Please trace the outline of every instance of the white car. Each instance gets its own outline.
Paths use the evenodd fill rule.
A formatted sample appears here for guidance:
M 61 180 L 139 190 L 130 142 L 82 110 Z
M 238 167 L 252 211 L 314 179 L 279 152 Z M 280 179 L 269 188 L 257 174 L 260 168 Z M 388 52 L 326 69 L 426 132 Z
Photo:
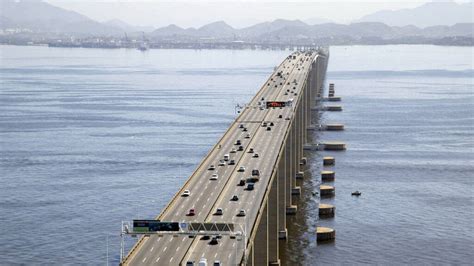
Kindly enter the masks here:
M 208 169 L 208 170 L 212 170 L 210 171 L 215 170 L 215 166 L 214 165 L 210 165 Z
M 232 153 L 236 153 L 236 149 L 235 148 L 231 148 L 233 149 L 229 152 Z
M 238 212 L 237 216 L 241 217 L 246 216 L 246 211 L 242 209 Z
M 210 180 L 217 180 L 218 179 L 218 175 L 219 174 L 215 173 L 211 176 Z
M 221 166 L 225 166 L 225 161 L 224 160 L 220 160 L 218 165 Z
M 190 196 L 190 191 L 188 190 L 184 190 L 183 195 L 182 193 L 182 197 L 186 197 Z

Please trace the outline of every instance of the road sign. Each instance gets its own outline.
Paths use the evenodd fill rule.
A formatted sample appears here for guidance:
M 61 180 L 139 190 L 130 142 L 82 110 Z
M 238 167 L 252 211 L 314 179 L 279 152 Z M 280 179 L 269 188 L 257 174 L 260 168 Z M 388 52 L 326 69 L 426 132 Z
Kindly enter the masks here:
M 136 232 L 146 232 L 167 231 L 178 231 L 180 230 L 180 226 L 178 222 L 163 222 L 155 220 L 133 220 L 133 231 Z
M 267 101 L 266 104 L 267 108 L 284 107 L 286 106 L 286 102 L 282 101 Z

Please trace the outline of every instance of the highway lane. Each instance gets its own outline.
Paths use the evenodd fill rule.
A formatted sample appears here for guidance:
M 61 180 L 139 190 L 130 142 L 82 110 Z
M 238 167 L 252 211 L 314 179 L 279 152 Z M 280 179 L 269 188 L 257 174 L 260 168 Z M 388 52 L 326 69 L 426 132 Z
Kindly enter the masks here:
M 229 183 L 219 200 L 215 205 L 208 218 L 206 221 L 219 222 L 225 221 L 228 222 L 235 222 L 236 217 L 237 218 L 243 219 L 234 215 L 238 212 L 235 205 L 239 206 L 243 202 L 240 200 L 237 202 L 231 202 L 230 199 L 233 195 L 237 195 L 241 198 L 243 198 L 242 192 L 244 187 L 236 186 L 239 180 L 248 176 L 252 169 L 258 169 L 258 165 L 264 157 L 254 158 L 252 153 L 248 153 L 248 148 L 247 152 L 244 156 L 244 160 L 241 166 L 247 167 L 245 172 L 234 172 Z M 266 127 L 260 127 L 255 138 L 252 140 L 252 144 L 248 146 L 253 149 L 258 153 L 262 154 L 263 148 L 260 143 L 263 138 L 263 134 L 269 135 L 272 131 L 266 131 Z M 211 247 L 207 243 L 207 241 L 194 240 L 194 246 L 190 250 L 195 251 L 189 257 L 194 257 L 190 260 L 198 261 L 202 249 L 208 249 Z M 282 89 L 277 89 L 282 85 L 279 85 L 283 80 L 279 78 L 274 78 L 275 83 L 279 86 L 271 88 L 273 94 L 267 99 L 271 100 L 275 99 L 282 93 Z M 213 215 L 216 209 L 224 206 L 222 202 L 229 202 L 235 208 L 223 207 L 224 215 L 222 216 L 217 216 Z M 268 113 L 271 113 L 266 111 L 266 116 L 254 122 L 260 125 L 263 120 L 267 121 Z M 232 190 L 237 189 L 234 194 L 228 192 L 228 190 Z M 183 264 L 190 259 L 186 259 L 181 262 Z M 201 246 L 196 249 L 196 244 Z M 264 169 L 260 169 L 260 171 L 265 171 Z M 255 197 L 254 193 L 253 197 Z
M 242 132 L 237 128 L 238 124 L 234 123 L 228 131 L 232 134 L 227 134 L 221 140 L 221 149 L 213 149 L 210 154 L 200 165 L 188 182 L 181 191 L 189 187 L 193 188 L 189 197 L 181 199 L 177 197 L 171 204 L 172 206 L 161 216 L 161 220 L 171 220 L 175 221 L 181 217 L 180 221 L 204 221 L 201 217 L 204 212 L 198 210 L 195 217 L 184 216 L 189 209 L 201 205 L 203 209 L 206 209 L 207 202 L 214 202 L 213 194 L 221 189 L 220 184 L 224 183 L 226 174 L 236 167 L 217 167 L 218 160 L 222 158 L 224 154 L 229 152 L 233 144 L 234 139 L 240 138 L 244 147 L 247 141 L 244 137 L 247 133 L 251 134 L 258 125 L 248 124 L 249 132 Z M 131 260 L 129 260 L 130 264 L 167 263 L 173 263 L 174 256 L 167 256 L 167 254 L 179 253 L 179 249 L 185 250 L 185 246 L 193 240 L 184 237 L 162 236 L 164 237 L 152 236 L 146 238 L 142 241 L 139 254 L 132 254 Z M 208 165 L 212 163 L 216 165 L 219 177 L 218 181 L 213 181 L 219 184 L 214 186 L 207 184 L 203 190 L 200 188 L 207 182 L 203 182 L 205 177 Z M 267 112 L 265 110 L 261 112 L 255 112 L 251 109 L 244 109 L 240 118 L 247 120 L 255 120 L 259 114 Z M 256 105 L 261 96 L 265 97 L 269 92 L 266 88 L 261 90 L 252 101 L 250 105 Z M 192 191 L 203 191 L 198 195 Z M 158 257 L 148 255 L 146 254 L 157 254 Z M 163 257 L 158 255 L 163 253 Z M 232 159 L 238 159 L 238 156 Z M 180 205 L 175 207 L 174 205 Z
M 269 179 L 278 154 L 279 149 L 282 141 L 289 122 L 283 119 L 279 119 L 278 115 L 284 112 L 283 117 L 288 116 L 293 110 L 285 107 L 283 111 L 273 110 L 269 113 L 271 117 L 264 120 L 274 121 L 275 125 L 272 131 L 259 130 L 258 142 L 255 146 L 255 150 L 260 153 L 261 157 L 257 159 L 248 156 L 244 163 L 250 166 L 247 170 L 256 169 L 262 170 L 262 177 L 261 182 L 257 183 L 254 191 L 245 191 L 240 187 L 236 187 L 233 193 L 239 196 L 239 202 L 230 202 L 229 199 L 233 194 L 228 192 L 216 203 L 216 207 L 224 206 L 224 216 L 210 216 L 209 221 L 217 221 L 236 222 L 244 218 L 234 216 L 240 208 L 247 210 L 247 217 L 252 217 L 252 211 L 255 211 L 255 216 L 259 208 L 252 207 L 255 203 L 259 203 L 263 198 L 264 194 L 259 192 L 260 189 L 265 190 L 265 184 Z M 199 261 L 200 257 L 205 257 L 211 262 L 218 259 L 226 265 L 231 259 L 237 245 L 235 240 L 228 241 L 226 236 L 221 242 L 217 248 L 206 244 L 207 241 L 195 241 L 195 246 L 191 255 L 189 254 L 187 260 Z M 291 71 L 284 85 L 279 88 L 279 96 L 274 100 L 288 100 L 294 95 L 290 93 L 287 97 L 281 94 L 291 87 L 295 84 L 286 84 L 291 81 L 295 78 L 300 81 L 299 88 L 296 92 L 301 92 L 301 86 L 303 83 L 301 80 L 301 70 L 296 73 Z M 243 176 L 237 174 L 233 178 L 235 183 Z M 262 199 L 255 199 L 257 194 Z M 276 139 L 274 134 L 278 134 Z M 244 176 L 249 176 L 248 172 Z M 262 183 L 261 188 L 258 183 Z M 292 67 L 298 67 L 296 64 Z M 224 255 L 224 257 L 218 255 Z

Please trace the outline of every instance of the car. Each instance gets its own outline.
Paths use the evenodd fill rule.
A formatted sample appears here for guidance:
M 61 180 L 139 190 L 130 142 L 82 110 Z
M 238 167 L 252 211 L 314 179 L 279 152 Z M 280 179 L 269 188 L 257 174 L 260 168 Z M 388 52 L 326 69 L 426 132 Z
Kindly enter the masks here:
M 188 190 L 184 190 L 184 191 L 181 196 L 183 197 L 187 197 L 190 196 L 190 191 Z
M 211 176 L 210 180 L 217 180 L 218 179 L 218 175 L 219 174 L 215 173 Z
M 237 150 L 239 151 L 243 151 L 243 146 L 239 146 Z
M 207 259 L 205 258 L 201 258 L 199 262 L 199 266 L 207 266 Z
M 195 214 L 195 210 L 196 209 L 193 208 L 189 209 L 189 210 L 187 214 L 187 216 L 194 216 Z
M 286 117 L 285 120 L 290 120 L 290 117 Z
M 250 191 L 254 190 L 254 183 L 247 183 L 247 187 L 246 190 Z
M 238 185 L 239 186 L 244 186 L 246 182 L 245 179 L 240 179 Z
M 233 195 L 233 198 L 232 196 L 231 201 L 238 201 L 239 199 L 237 195 Z
M 222 208 L 217 208 L 214 214 L 215 215 L 223 215 L 223 211 Z
M 294 94 L 295 96 L 299 94 L 297 93 L 296 91 Z
M 243 209 L 241 209 L 237 214 L 238 217 L 241 217 L 246 216 L 246 211 Z
M 264 101 L 266 99 L 263 97 L 262 96 L 261 101 Z M 272 80 L 273 80 L 273 79 L 272 78 Z
M 228 161 L 230 157 L 230 155 L 229 154 L 225 154 L 224 157 L 224 161 Z
M 259 158 L 259 154 L 257 153 L 256 153 L 251 157 L 255 158 Z
M 209 240 L 210 238 L 210 236 L 209 235 L 205 235 L 201 237 L 200 240 Z
M 241 140 L 236 140 L 235 145 L 241 145 Z
M 233 159 L 229 161 L 228 165 L 235 165 L 235 159 L 234 161 Z
M 215 170 L 215 166 L 214 165 L 210 165 L 208 169 L 209 170 Z
M 248 130 L 245 126 L 243 129 L 243 132 L 247 132 Z
M 262 127 L 266 127 L 267 125 L 267 123 L 266 122 L 262 122 Z
M 271 127 L 267 127 L 266 131 L 267 129 L 267 131 L 271 131 Z
M 282 115 L 279 115 L 278 118 L 282 118 Z
M 244 172 L 245 171 L 245 167 L 244 166 L 240 166 L 240 169 L 239 167 L 238 172 Z
M 274 126 L 274 123 L 272 122 L 271 121 L 270 126 Z
M 234 148 L 232 148 L 230 152 L 231 153 L 236 153 L 236 149 Z
M 245 137 L 245 138 L 249 139 L 247 138 L 250 138 L 250 134 L 248 132 Z
M 285 91 L 284 95 L 288 95 L 287 91 L 286 93 Z
M 221 266 L 222 265 L 220 261 L 214 261 L 213 266 Z
M 252 176 L 260 176 L 260 171 L 257 169 L 253 169 L 252 172 Z
M 239 128 L 244 128 L 244 126 L 245 125 L 241 124 L 240 123 Z
M 194 266 L 194 261 L 187 261 L 186 264 L 186 266 Z
M 254 149 L 252 148 L 251 147 L 248 151 L 248 153 L 254 153 Z
M 218 243 L 218 238 L 215 236 L 214 235 L 209 243 L 211 245 L 217 245 Z
M 248 184 L 253 183 L 253 184 L 259 181 L 259 177 L 257 176 L 249 176 L 246 180 L 246 181 Z
M 220 160 L 218 166 L 225 166 L 225 161 L 224 160 Z

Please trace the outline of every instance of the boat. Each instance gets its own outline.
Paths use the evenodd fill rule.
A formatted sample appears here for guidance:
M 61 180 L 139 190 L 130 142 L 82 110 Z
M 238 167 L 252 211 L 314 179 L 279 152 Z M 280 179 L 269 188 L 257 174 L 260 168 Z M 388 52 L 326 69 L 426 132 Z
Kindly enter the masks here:
M 350 194 L 353 196 L 360 196 L 362 193 L 358 191 L 355 191 Z

